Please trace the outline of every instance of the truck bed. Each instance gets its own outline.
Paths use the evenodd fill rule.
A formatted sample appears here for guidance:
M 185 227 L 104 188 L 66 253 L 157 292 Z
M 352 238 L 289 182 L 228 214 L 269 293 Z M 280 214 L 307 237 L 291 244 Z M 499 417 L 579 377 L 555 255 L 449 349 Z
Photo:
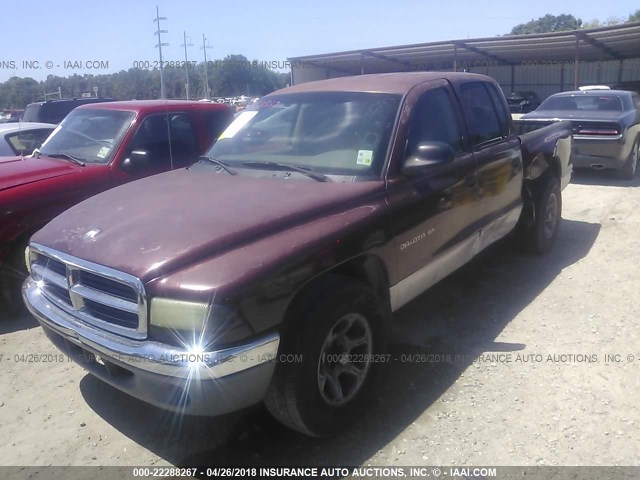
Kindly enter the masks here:
M 534 161 L 536 157 L 542 154 L 548 159 L 564 160 L 564 164 L 558 165 L 561 169 L 561 187 L 564 189 L 571 179 L 572 167 L 571 155 L 573 142 L 572 133 L 572 124 L 568 121 L 553 121 L 513 120 L 514 130 L 521 142 L 524 168 L 527 169 Z

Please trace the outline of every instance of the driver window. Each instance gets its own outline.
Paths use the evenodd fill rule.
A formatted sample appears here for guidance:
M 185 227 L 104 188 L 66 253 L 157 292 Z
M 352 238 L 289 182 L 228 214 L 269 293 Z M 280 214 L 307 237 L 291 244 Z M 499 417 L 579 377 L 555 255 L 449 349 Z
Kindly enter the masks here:
M 414 151 L 419 143 L 436 141 L 445 143 L 451 146 L 456 153 L 462 151 L 463 144 L 455 109 L 448 91 L 444 88 L 440 87 L 428 91 L 419 99 L 413 112 L 409 129 L 407 148 L 408 155 Z
M 160 114 L 149 116 L 143 120 L 132 141 L 129 153 L 134 150 L 146 151 L 148 155 L 150 166 L 169 169 L 171 165 L 171 157 L 173 157 L 173 167 L 181 166 L 186 162 L 195 161 L 199 153 L 199 147 L 190 118 L 185 114 Z M 169 131 L 167 124 L 169 118 L 171 131 Z

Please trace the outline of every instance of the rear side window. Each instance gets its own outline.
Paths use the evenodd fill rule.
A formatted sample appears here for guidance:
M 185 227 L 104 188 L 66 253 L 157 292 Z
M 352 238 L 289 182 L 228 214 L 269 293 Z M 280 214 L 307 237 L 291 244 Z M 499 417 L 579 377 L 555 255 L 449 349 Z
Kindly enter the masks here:
M 471 144 L 475 146 L 491 140 L 502 138 L 502 129 L 491 98 L 483 82 L 471 82 L 461 85 L 460 89 L 462 104 L 466 115 Z
M 197 157 L 199 153 L 199 147 L 194 128 L 188 115 L 184 114 L 176 114 L 171 116 L 171 143 L 173 154 L 186 157 Z
M 411 120 L 407 150 L 409 154 L 413 152 L 419 143 L 435 141 L 446 143 L 452 147 L 455 152 L 462 151 L 462 138 L 454 105 L 448 91 L 444 88 L 436 88 L 426 92 L 418 101 Z
M 493 84 L 486 84 L 487 87 L 497 113 L 501 131 L 503 137 L 507 137 L 509 135 L 510 121 L 510 115 L 505 108 L 502 99 L 503 95 L 497 91 L 497 87 Z

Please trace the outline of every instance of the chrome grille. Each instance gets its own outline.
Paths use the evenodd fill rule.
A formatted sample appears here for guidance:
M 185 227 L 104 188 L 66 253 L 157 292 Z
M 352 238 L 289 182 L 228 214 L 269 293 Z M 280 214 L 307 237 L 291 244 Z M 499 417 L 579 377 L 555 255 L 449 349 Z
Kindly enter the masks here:
M 30 260 L 31 274 L 35 281 L 40 281 L 42 294 L 52 302 L 80 320 L 102 329 L 137 339 L 147 338 L 147 307 L 143 283 L 138 279 L 128 274 L 100 265 L 67 255 L 37 244 L 30 244 Z

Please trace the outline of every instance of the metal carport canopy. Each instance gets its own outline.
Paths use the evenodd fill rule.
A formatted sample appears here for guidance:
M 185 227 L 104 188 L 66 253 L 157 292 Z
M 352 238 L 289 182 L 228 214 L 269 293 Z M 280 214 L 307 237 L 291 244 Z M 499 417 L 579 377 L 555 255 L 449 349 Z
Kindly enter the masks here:
M 620 60 L 640 57 L 640 21 L 606 27 L 538 34 L 512 35 L 497 37 L 455 40 L 357 50 L 288 58 L 294 69 L 296 64 L 323 68 L 349 75 L 411 70 L 463 70 L 465 66 L 502 65 L 524 65 L 530 62 L 564 62 Z

